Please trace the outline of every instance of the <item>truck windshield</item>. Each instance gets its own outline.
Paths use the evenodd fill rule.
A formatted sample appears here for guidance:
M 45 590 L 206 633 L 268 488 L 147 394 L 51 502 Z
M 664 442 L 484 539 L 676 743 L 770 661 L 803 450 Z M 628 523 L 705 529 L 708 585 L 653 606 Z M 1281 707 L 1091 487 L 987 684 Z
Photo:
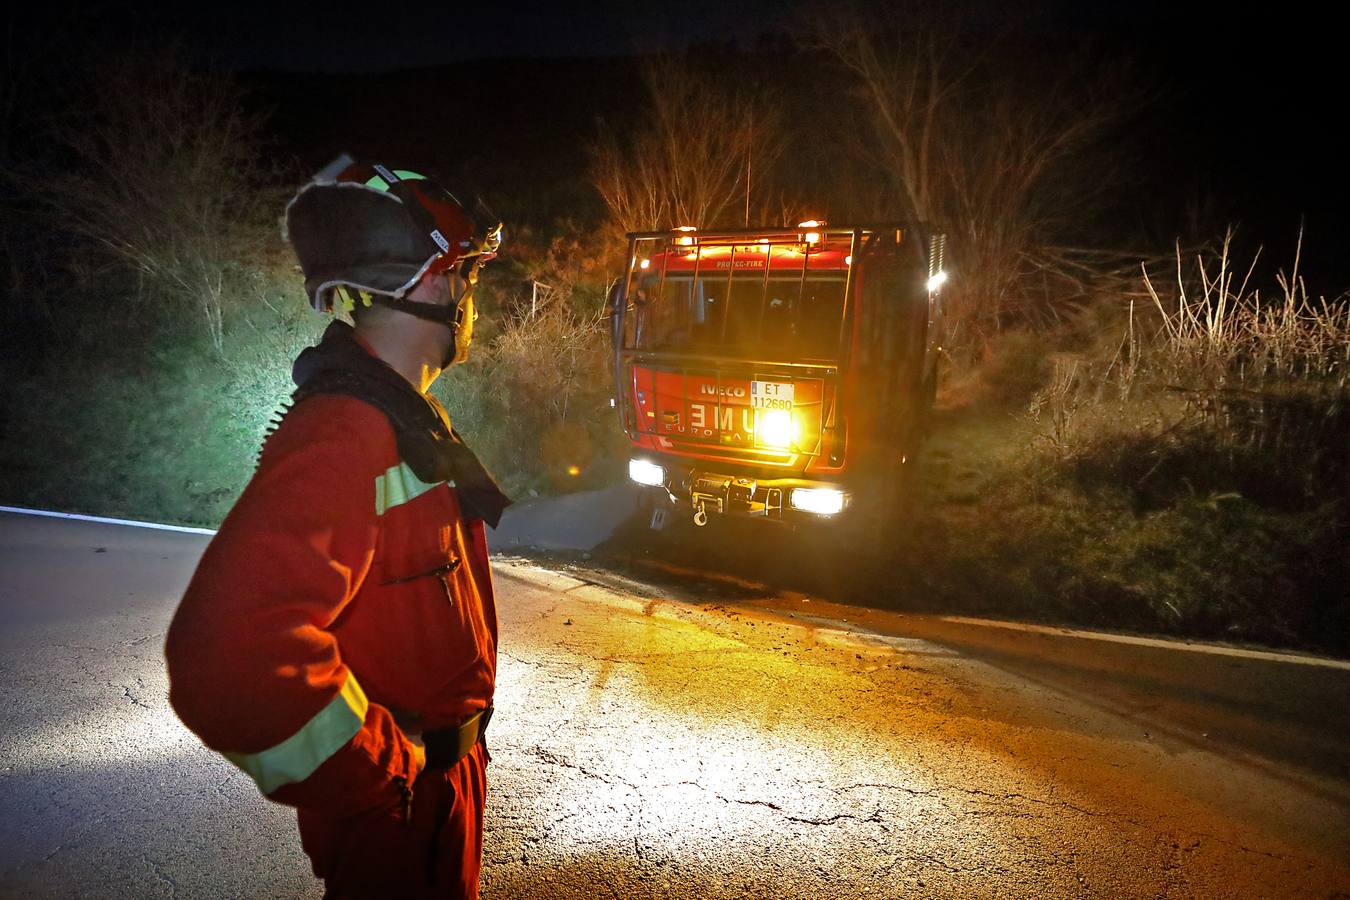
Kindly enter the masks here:
M 832 272 L 764 278 L 761 273 L 733 278 L 716 272 L 694 278 L 687 274 L 644 274 L 635 280 L 629 294 L 624 346 L 649 351 L 713 355 L 774 361 L 831 360 L 838 357 L 845 288 L 845 274 Z

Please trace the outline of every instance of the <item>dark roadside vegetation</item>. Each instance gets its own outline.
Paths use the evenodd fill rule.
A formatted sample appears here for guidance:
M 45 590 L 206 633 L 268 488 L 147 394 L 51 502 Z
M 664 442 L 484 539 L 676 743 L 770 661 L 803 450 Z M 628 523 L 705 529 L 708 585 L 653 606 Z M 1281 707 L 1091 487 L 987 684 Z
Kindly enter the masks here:
M 949 234 L 951 321 L 943 387 L 906 507 L 872 558 L 839 557 L 811 534 L 749 535 L 733 522 L 661 550 L 636 522 L 611 554 L 699 563 L 882 606 L 972 613 L 1350 653 L 1350 411 L 1350 315 L 1334 248 L 1344 232 L 1311 174 L 1331 150 L 1312 139 L 1298 144 L 1261 121 L 1259 81 L 1211 69 L 1261 51 L 1260 38 L 1210 31 L 1206 50 L 1190 35 L 996 35 L 952 21 L 881 21 L 842 13 L 748 47 L 705 46 L 678 57 L 472 64 L 371 75 L 215 74 L 163 49 L 87 52 L 76 28 L 10 47 L 1 101 L 4 395 L 0 403 L 0 502 L 160 521 L 217 523 L 248 478 L 267 422 L 290 391 L 289 360 L 321 332 L 324 319 L 308 310 L 277 219 L 293 188 L 341 149 L 436 173 L 479 192 L 507 221 L 506 253 L 487 272 L 475 355 L 436 386 L 462 431 L 517 498 L 599 487 L 624 477 L 624 441 L 611 412 L 604 297 L 623 267 L 624 230 L 665 226 L 923 218 Z M 1187 71 L 1213 78 L 1183 91 L 1171 82 L 1182 49 Z

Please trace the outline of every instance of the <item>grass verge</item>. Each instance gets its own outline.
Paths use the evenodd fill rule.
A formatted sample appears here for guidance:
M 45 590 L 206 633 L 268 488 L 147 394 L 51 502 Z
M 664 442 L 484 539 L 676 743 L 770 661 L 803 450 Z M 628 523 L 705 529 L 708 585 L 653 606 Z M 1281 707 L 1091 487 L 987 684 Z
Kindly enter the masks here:
M 1190 261 L 1179 257 L 1171 284 L 1145 273 L 1146 304 L 1105 301 L 1054 335 L 1004 335 L 989 361 L 949 394 L 918 472 L 911 532 L 896 548 L 913 602 L 930 607 L 1076 624 L 1350 653 L 1350 370 L 1350 300 L 1311 299 L 1295 268 L 1271 297 L 1250 288 L 1224 243 L 1213 253 Z

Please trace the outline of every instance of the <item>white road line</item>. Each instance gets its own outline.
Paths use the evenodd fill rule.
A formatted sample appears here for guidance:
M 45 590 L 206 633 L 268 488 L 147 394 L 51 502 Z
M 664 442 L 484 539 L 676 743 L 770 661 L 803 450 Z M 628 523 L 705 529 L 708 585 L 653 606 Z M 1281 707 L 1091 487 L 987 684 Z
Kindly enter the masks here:
M 937 620 L 951 623 L 998 628 L 1063 637 L 1068 637 L 1223 656 L 1317 666 L 1350 671 L 1350 661 L 1298 654 L 1246 649 L 1219 645 L 1134 636 L 987 619 L 953 616 L 941 616 Z
M 210 529 L 121 519 L 5 506 L 0 506 L 0 512 L 85 521 L 98 523 L 131 526 L 166 531 L 207 535 L 214 535 L 217 531 Z
M 1050 626 L 957 616 L 939 616 L 937 620 L 957 624 L 995 628 L 1056 636 L 1223 656 L 1307 665 L 1350 671 L 1350 661 L 1313 656 L 1229 647 L 1218 645 L 1080 630 Z M 216 535 L 216 530 L 201 528 L 6 506 L 0 505 L 0 512 L 75 520 L 193 534 Z M 494 567 L 503 565 L 494 561 Z

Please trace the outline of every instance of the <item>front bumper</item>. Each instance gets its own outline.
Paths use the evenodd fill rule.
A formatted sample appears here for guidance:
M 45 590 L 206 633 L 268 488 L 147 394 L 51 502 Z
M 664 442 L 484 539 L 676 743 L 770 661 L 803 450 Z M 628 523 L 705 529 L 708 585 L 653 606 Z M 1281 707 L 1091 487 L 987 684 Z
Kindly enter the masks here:
M 829 520 L 847 512 L 851 496 L 841 485 L 811 479 L 774 477 L 764 478 L 700 469 L 647 459 L 638 459 L 630 462 L 630 476 L 635 482 L 663 490 L 675 505 L 685 507 L 696 515 L 701 511 L 706 515 L 719 514 L 786 522 L 799 522 Z

